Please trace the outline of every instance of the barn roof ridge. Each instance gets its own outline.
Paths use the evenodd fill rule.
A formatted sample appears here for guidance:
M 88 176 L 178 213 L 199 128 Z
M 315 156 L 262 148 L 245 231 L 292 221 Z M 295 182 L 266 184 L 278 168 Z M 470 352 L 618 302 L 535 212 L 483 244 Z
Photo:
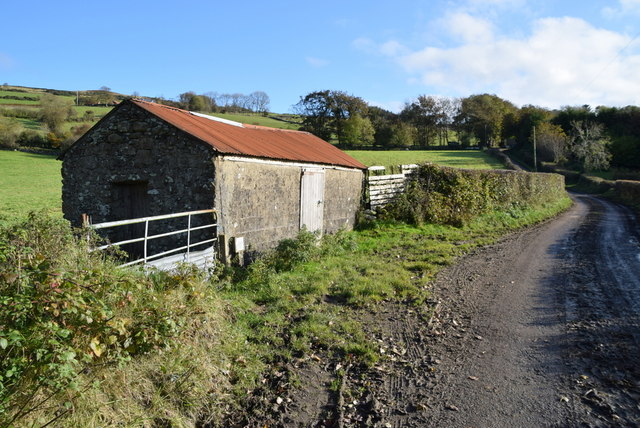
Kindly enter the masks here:
M 217 151 L 223 154 L 239 155 L 278 160 L 315 163 L 341 166 L 366 170 L 366 166 L 336 147 L 310 133 L 302 131 L 273 128 L 263 126 L 242 124 L 238 125 L 227 123 L 198 114 L 177 108 L 132 98 L 128 101 L 211 146 Z

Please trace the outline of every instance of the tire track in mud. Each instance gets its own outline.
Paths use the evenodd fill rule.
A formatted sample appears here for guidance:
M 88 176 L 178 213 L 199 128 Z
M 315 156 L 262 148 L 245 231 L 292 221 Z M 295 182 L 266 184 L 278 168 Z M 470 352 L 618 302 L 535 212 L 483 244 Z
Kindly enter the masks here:
M 640 248 L 637 224 L 632 213 L 625 208 L 596 198 L 581 196 L 581 200 L 590 208 L 577 232 L 568 239 L 565 275 L 567 285 L 563 296 L 567 311 L 567 324 L 570 346 L 568 355 L 573 371 L 571 378 L 574 392 L 579 398 L 575 406 L 576 414 L 589 416 L 585 425 L 594 427 L 617 426 L 640 426 L 640 373 L 638 355 L 640 348 L 640 261 L 636 261 Z
M 274 426 L 299 426 L 412 428 L 433 426 L 466 427 L 558 426 L 571 427 L 640 426 L 640 258 L 640 232 L 634 216 L 622 207 L 587 196 L 574 196 L 575 206 L 558 218 L 509 236 L 497 243 L 462 258 L 454 265 L 440 272 L 432 286 L 434 300 L 418 308 L 390 302 L 383 303 L 374 311 L 362 315 L 361 321 L 380 348 L 382 360 L 372 368 L 352 367 L 344 377 L 340 394 L 346 400 L 332 400 L 339 418 L 317 419 L 318 412 L 309 412 L 307 419 L 298 411 L 294 422 Z M 327 403 L 326 389 L 317 384 L 318 391 Z M 315 393 L 309 388 L 303 388 L 306 400 Z M 316 365 L 316 370 L 326 370 L 328 366 Z

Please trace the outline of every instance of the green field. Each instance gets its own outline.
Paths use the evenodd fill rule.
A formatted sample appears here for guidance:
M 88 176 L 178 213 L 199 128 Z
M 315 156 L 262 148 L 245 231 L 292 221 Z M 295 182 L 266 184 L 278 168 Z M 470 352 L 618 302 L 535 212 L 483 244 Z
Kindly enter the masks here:
M 270 117 L 266 117 L 259 114 L 243 114 L 221 113 L 207 113 L 213 116 L 246 124 L 270 127 L 274 128 L 298 130 L 301 125 L 274 119 Z
M 454 150 L 432 151 L 378 151 L 356 150 L 347 150 L 346 153 L 368 166 L 382 166 L 389 167 L 407 164 L 414 164 L 428 162 L 444 166 L 450 167 L 470 169 L 503 169 L 504 165 L 496 159 L 482 151 L 474 150 Z
M 55 159 L 55 156 L 26 153 L 14 151 L 0 151 L 0 216 L 4 215 L 11 217 L 24 215 L 33 210 L 45 209 L 47 212 L 61 214 L 61 162 Z
M 0 105 L 5 104 L 9 104 L 32 105 L 38 105 L 40 100 L 35 100 L 25 99 L 25 97 L 33 98 L 34 96 L 39 98 L 39 94 L 33 93 L 20 92 L 12 91 L 0 90 Z M 15 97 L 21 98 L 19 99 L 13 99 L 1 98 L 6 96 Z
M 100 118 L 102 117 L 112 110 L 113 107 L 95 106 L 73 106 L 73 108 L 76 112 L 78 116 L 82 116 L 86 111 L 92 111 L 96 118 Z
M 33 119 L 17 118 L 15 119 L 21 124 L 23 128 L 31 130 L 39 131 L 43 131 L 43 127 L 41 123 L 37 120 Z

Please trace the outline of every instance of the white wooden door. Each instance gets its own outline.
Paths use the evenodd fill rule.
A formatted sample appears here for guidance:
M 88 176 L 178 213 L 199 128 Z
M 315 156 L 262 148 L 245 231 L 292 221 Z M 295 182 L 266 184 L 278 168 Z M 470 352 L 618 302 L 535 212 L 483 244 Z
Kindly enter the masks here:
M 301 186 L 300 221 L 300 227 L 306 226 L 307 230 L 313 232 L 318 231 L 322 232 L 323 228 L 324 189 L 325 179 L 325 174 L 323 169 L 317 168 L 305 168 L 302 173 Z

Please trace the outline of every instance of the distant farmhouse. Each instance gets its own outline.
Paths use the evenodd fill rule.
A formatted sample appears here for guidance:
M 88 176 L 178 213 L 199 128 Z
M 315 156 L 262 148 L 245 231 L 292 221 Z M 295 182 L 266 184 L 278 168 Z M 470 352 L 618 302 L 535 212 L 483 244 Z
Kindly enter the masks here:
M 248 251 L 260 252 L 275 246 L 280 240 L 296 236 L 303 226 L 309 230 L 329 233 L 353 227 L 361 199 L 365 166 L 332 145 L 306 132 L 275 129 L 242 124 L 144 101 L 132 99 L 121 102 L 62 155 L 63 197 L 63 214 L 73 225 L 80 226 L 82 214 L 88 214 L 94 223 L 213 208 L 217 211 L 217 234 L 225 237 L 225 243 L 237 238 Z

